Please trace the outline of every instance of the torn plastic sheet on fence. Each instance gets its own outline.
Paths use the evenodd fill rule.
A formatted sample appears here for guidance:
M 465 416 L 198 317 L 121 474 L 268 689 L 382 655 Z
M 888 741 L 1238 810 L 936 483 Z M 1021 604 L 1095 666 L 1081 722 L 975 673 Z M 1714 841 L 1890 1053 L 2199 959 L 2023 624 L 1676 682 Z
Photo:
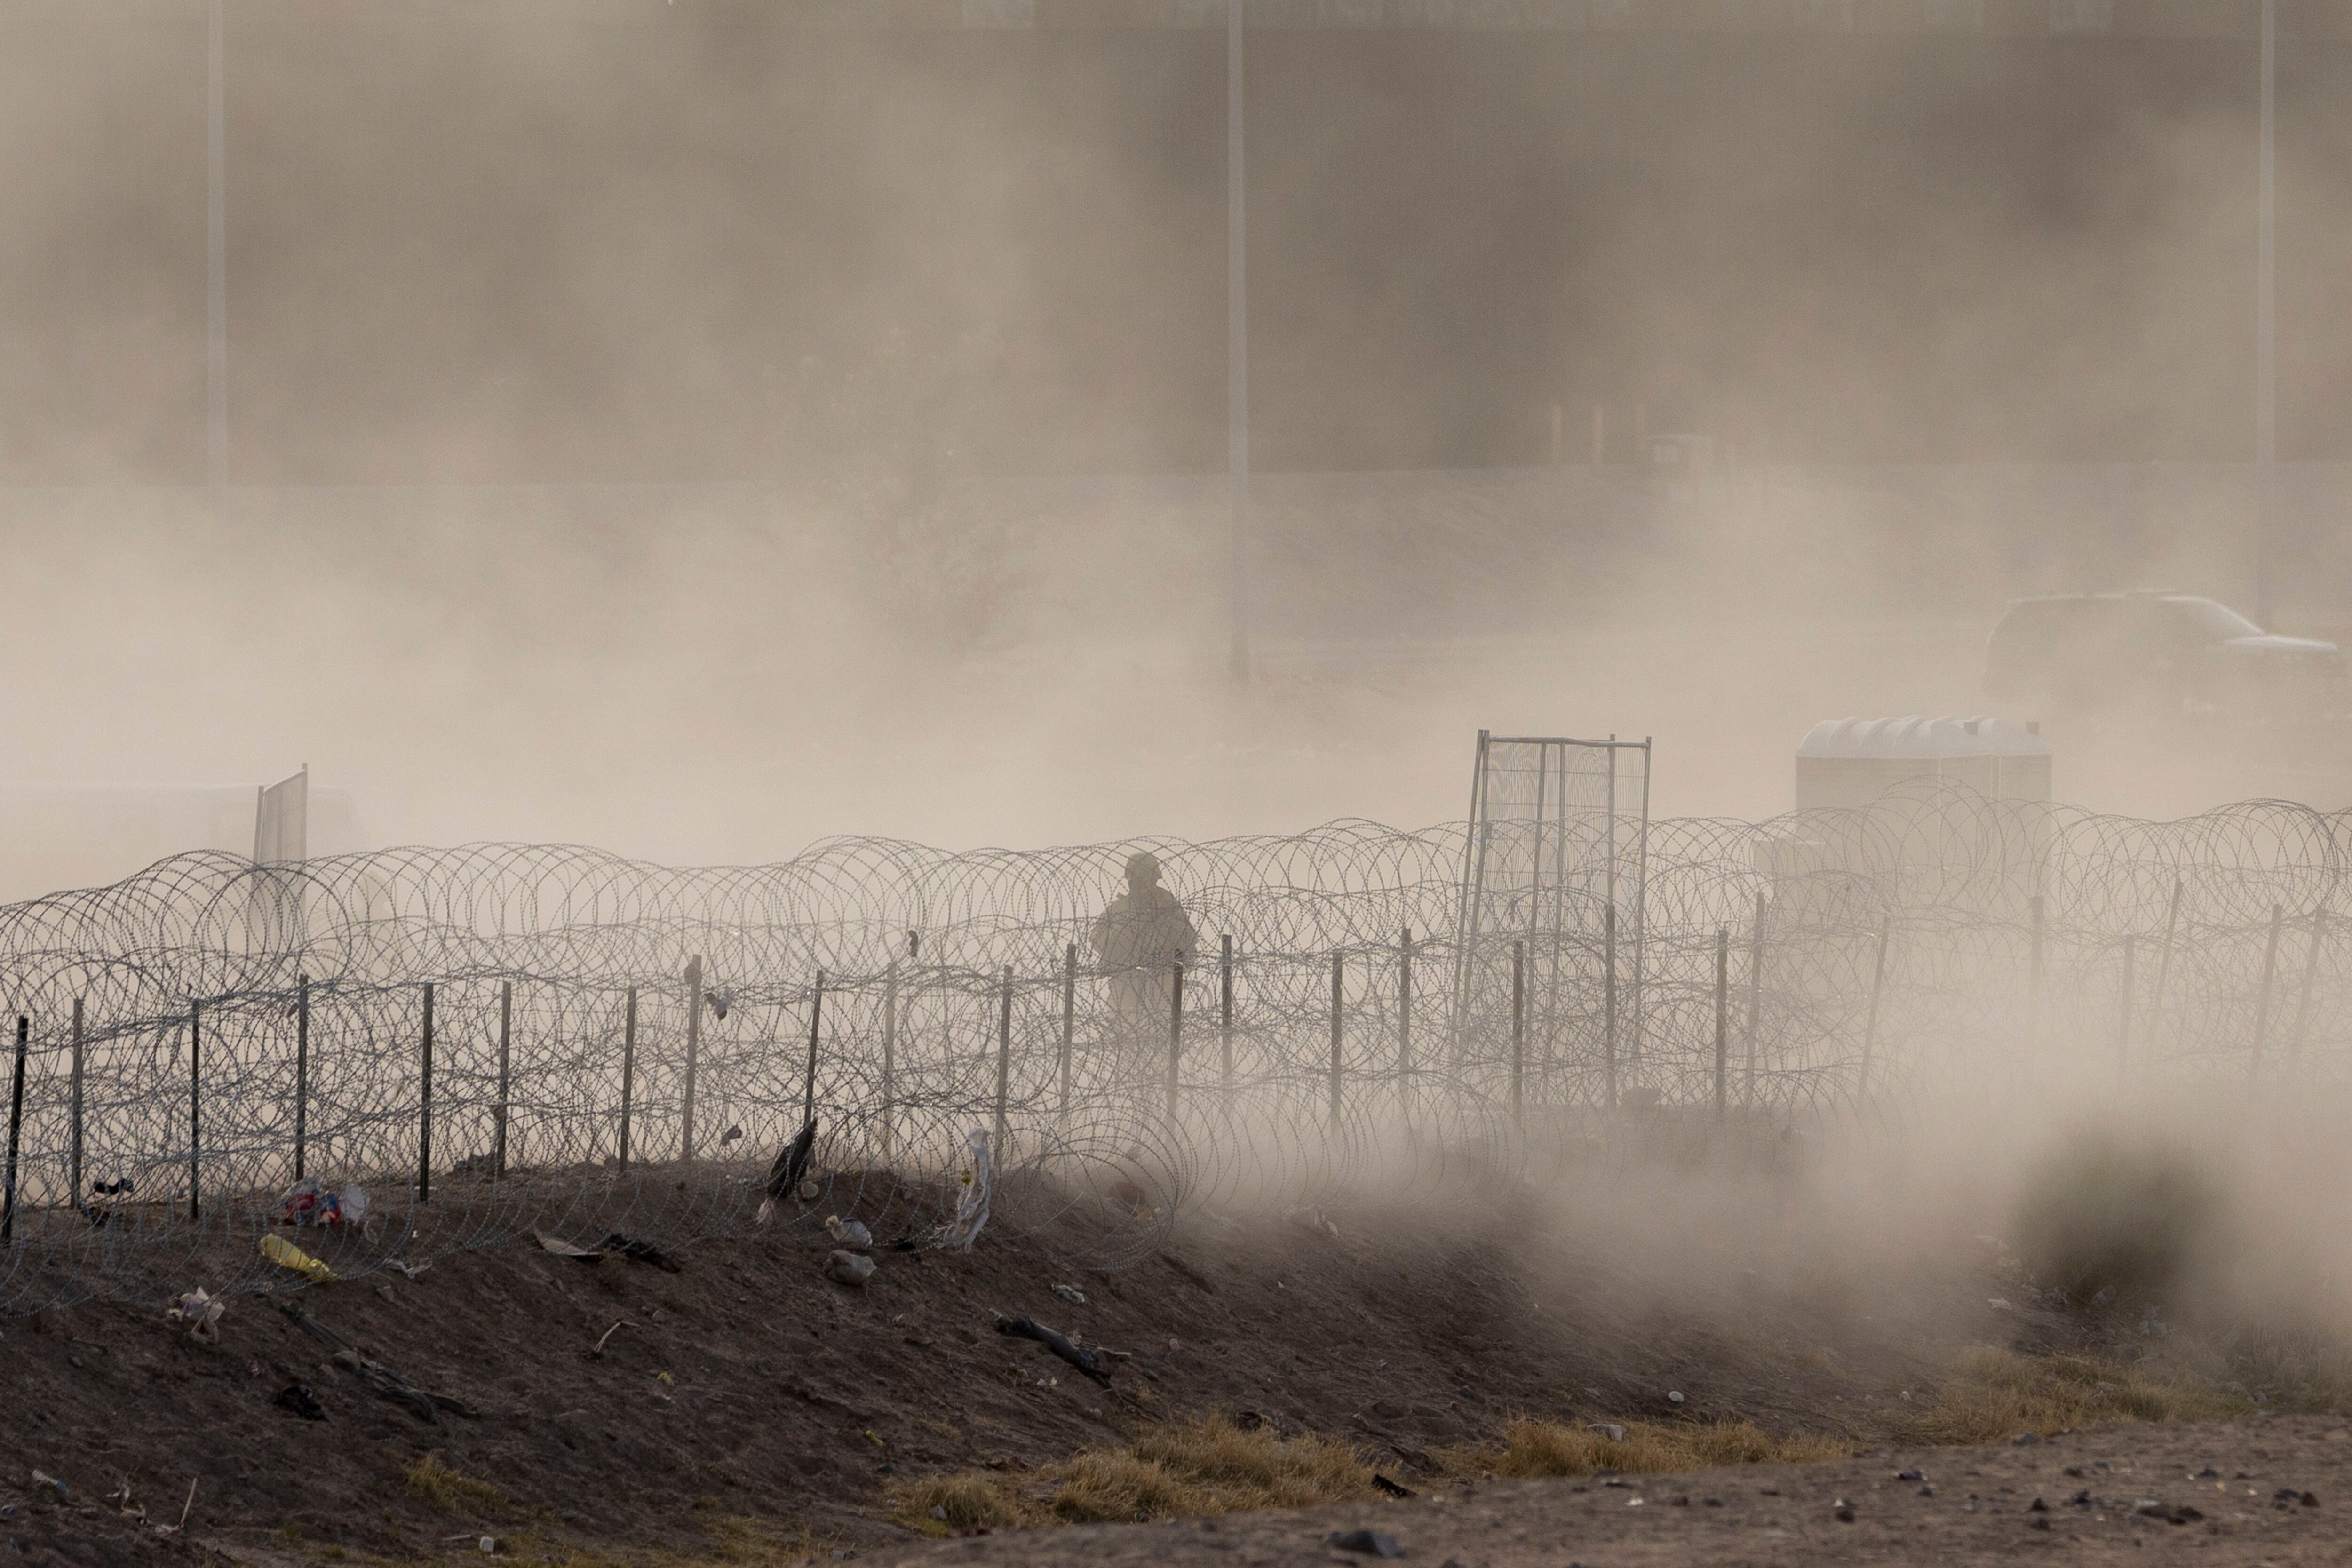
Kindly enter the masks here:
M 362 1223 L 368 1208 L 368 1198 L 364 1190 L 352 1184 L 338 1189 L 326 1186 L 316 1178 L 307 1177 L 296 1183 L 284 1198 L 278 1216 L 279 1223 L 301 1226 Z
M 982 1129 L 973 1129 L 967 1137 L 971 1163 L 961 1173 L 962 1188 L 956 1213 L 950 1220 L 936 1229 L 927 1243 L 930 1247 L 952 1250 L 970 1250 L 988 1220 L 992 1173 L 990 1133 Z

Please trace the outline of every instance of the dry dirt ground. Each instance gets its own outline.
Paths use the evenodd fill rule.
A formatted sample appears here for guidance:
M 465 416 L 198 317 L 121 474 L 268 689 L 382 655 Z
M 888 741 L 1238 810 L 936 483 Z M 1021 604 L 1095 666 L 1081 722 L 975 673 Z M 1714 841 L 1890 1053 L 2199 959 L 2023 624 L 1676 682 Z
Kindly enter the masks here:
M 1406 1562 L 1465 1568 L 1641 1568 L 1710 1564 L 1792 1568 L 1810 1563 L 2179 1563 L 2236 1565 L 2342 1563 L 2352 1559 L 2352 1435 L 2333 1417 L 2260 1417 L 2242 1422 L 2109 1428 L 2022 1447 L 1876 1449 L 1849 1463 L 1739 1468 L 1662 1476 L 1456 1484 L 1410 1500 L 1244 1514 L 1158 1525 L 1088 1526 L 943 1542 L 882 1557 L 892 1568 L 1136 1563 L 1242 1568 L 1263 1564 L 1367 1564 L 1379 1558 L 1328 1544 L 1329 1535 L 1369 1529 L 1392 1538 Z
M 915 1538 L 883 1504 L 888 1484 L 942 1469 L 1034 1467 L 1166 1415 L 1254 1410 L 1277 1428 L 1346 1436 L 1424 1492 L 1446 1492 L 1431 1454 L 1494 1439 L 1515 1413 L 1566 1421 L 1741 1419 L 1868 1441 L 1960 1344 L 2050 1346 L 2086 1331 L 2050 1315 L 1991 1309 L 1984 1259 L 1905 1279 L 1816 1272 L 1729 1279 L 1727 1300 L 1671 1297 L 1549 1234 L 1530 1215 L 1490 1210 L 1480 1225 L 1368 1215 L 1185 1220 L 1158 1253 L 1114 1275 L 1087 1275 L 1033 1242 L 992 1230 L 969 1255 L 883 1253 L 870 1286 L 852 1290 L 822 1277 L 828 1241 L 811 1222 L 722 1237 L 683 1252 L 677 1273 L 614 1258 L 583 1265 L 518 1240 L 444 1258 L 415 1280 L 381 1273 L 289 1297 L 367 1357 L 473 1409 L 428 1421 L 378 1394 L 267 1299 L 234 1298 L 214 1347 L 163 1321 L 163 1302 L 97 1303 L 0 1325 L 0 1565 L 182 1561 L 307 1563 L 345 1557 L 417 1562 L 497 1539 L 524 1561 L 762 1561 L 906 1548 Z M 2159 1438 L 2131 1436 L 2004 1456 L 1926 1458 L 1940 1485 L 1933 1505 L 1882 1483 L 1853 1527 L 1832 1531 L 1817 1518 L 1832 1491 L 1884 1482 L 1884 1460 L 1766 1500 L 1756 1475 L 1674 1483 L 1691 1509 L 1646 1494 L 1625 1550 L 1712 1550 L 1782 1528 L 1786 1543 L 1937 1541 L 2000 1525 L 2032 1551 L 2067 1535 L 2027 1537 L 2002 1484 L 2063 1500 L 2052 1460 Z M 1584 1492 L 1484 1489 L 1402 1513 L 1418 1557 L 1457 1519 L 1531 1517 L 1512 1497 L 1549 1495 L 1550 1541 L 1578 1539 L 1569 1525 L 1631 1506 L 1622 1488 Z M 993 1332 L 997 1313 L 1024 1312 L 1093 1343 L 1131 1352 L 1100 1387 L 1031 1342 Z M 2332 1521 L 2333 1489 L 2310 1467 L 2231 1458 L 2231 1446 L 2277 1439 L 2178 1436 L 2181 1457 L 2310 1488 Z M 1073 1533 L 947 1546 L 995 1561 L 1081 1550 L 1084 1541 L 1194 1542 L 1181 1532 L 1128 1537 Z M 1197 1542 L 1293 1540 L 1269 1519 L 1199 1530 Z M 1463 1563 L 1554 1560 L 1493 1555 L 1507 1536 L 1463 1536 Z M 326 1419 L 309 1421 L 274 1402 L 296 1383 L 314 1390 Z M 426 1456 L 475 1484 L 418 1485 L 410 1473 Z M 2272 1528 L 2267 1496 L 2210 1511 L 2233 1531 L 2242 1508 Z M 2086 1536 L 2126 1531 L 2063 1510 L 2053 1521 Z M 1962 1512 L 1969 1490 L 2002 1501 L 2003 1514 Z M 2166 1542 L 2207 1538 L 2201 1527 L 2152 1531 Z M 899 1225 L 868 1199 L 877 1235 Z M 201 1255 L 176 1289 L 205 1282 Z

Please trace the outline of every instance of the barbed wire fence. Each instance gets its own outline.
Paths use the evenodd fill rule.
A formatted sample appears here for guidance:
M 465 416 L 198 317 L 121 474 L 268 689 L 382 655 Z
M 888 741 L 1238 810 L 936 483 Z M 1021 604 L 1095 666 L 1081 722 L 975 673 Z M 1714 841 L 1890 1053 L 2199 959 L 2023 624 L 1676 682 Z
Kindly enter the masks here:
M 172 858 L 123 882 L 0 909 L 0 1013 L 14 1024 L 0 1316 L 106 1295 L 160 1300 L 192 1282 L 246 1291 L 297 1282 L 257 1252 L 298 1177 L 365 1189 L 368 1223 L 295 1234 L 343 1275 L 544 1232 L 593 1245 L 614 1232 L 670 1247 L 751 1225 L 773 1154 L 814 1115 L 813 1195 L 782 1194 L 785 1228 L 856 1212 L 883 1236 L 919 1237 L 956 1209 L 981 1133 L 993 1163 L 991 1225 L 1035 1238 L 1078 1267 L 1113 1270 L 1146 1254 L 1187 1205 L 1330 1203 L 1353 1193 L 1433 1202 L 1596 1178 L 1633 1134 L 1706 1151 L 1837 1126 L 1880 1133 L 1940 1096 L 1996 1085 L 2334 1078 L 2347 1062 L 2352 952 L 2342 921 L 2352 816 L 2260 801 L 2161 825 L 1938 789 L 1901 792 L 1869 811 L 1650 823 L 1638 905 L 1619 910 L 1610 880 L 1540 931 L 1507 918 L 1463 934 L 1468 830 L 1339 822 L 1295 836 L 951 854 L 890 840 L 833 839 L 780 865 L 671 870 L 574 847 L 489 845 L 381 852 L 268 868 L 213 852 Z M 1134 851 L 1152 853 L 1200 936 L 1160 987 L 1165 1020 L 1124 1010 L 1089 935 Z

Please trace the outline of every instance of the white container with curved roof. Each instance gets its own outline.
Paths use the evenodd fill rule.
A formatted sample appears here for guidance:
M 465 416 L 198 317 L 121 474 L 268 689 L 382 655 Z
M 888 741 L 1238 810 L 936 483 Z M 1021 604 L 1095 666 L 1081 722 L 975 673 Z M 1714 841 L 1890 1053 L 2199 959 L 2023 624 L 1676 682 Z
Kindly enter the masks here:
M 1962 786 L 1991 799 L 2043 802 L 2051 798 L 2052 749 L 2035 729 L 1996 717 L 1914 717 L 1832 720 L 1816 724 L 1799 747 L 1796 759 L 1797 808 L 1852 808 L 1870 805 L 1891 790 L 1921 779 Z

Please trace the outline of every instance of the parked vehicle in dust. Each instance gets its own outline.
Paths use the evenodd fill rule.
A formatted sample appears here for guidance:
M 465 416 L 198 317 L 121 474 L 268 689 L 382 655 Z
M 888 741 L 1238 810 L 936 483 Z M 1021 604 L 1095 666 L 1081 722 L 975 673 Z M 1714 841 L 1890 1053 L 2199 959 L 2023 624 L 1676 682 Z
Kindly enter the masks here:
M 2222 713 L 2263 710 L 2305 713 L 2340 710 L 2348 693 L 2342 655 L 2333 642 L 2269 634 L 2242 615 L 2210 598 L 2168 591 L 2038 596 L 2012 602 L 1990 635 L 1985 679 L 1988 697 L 2036 712 Z

